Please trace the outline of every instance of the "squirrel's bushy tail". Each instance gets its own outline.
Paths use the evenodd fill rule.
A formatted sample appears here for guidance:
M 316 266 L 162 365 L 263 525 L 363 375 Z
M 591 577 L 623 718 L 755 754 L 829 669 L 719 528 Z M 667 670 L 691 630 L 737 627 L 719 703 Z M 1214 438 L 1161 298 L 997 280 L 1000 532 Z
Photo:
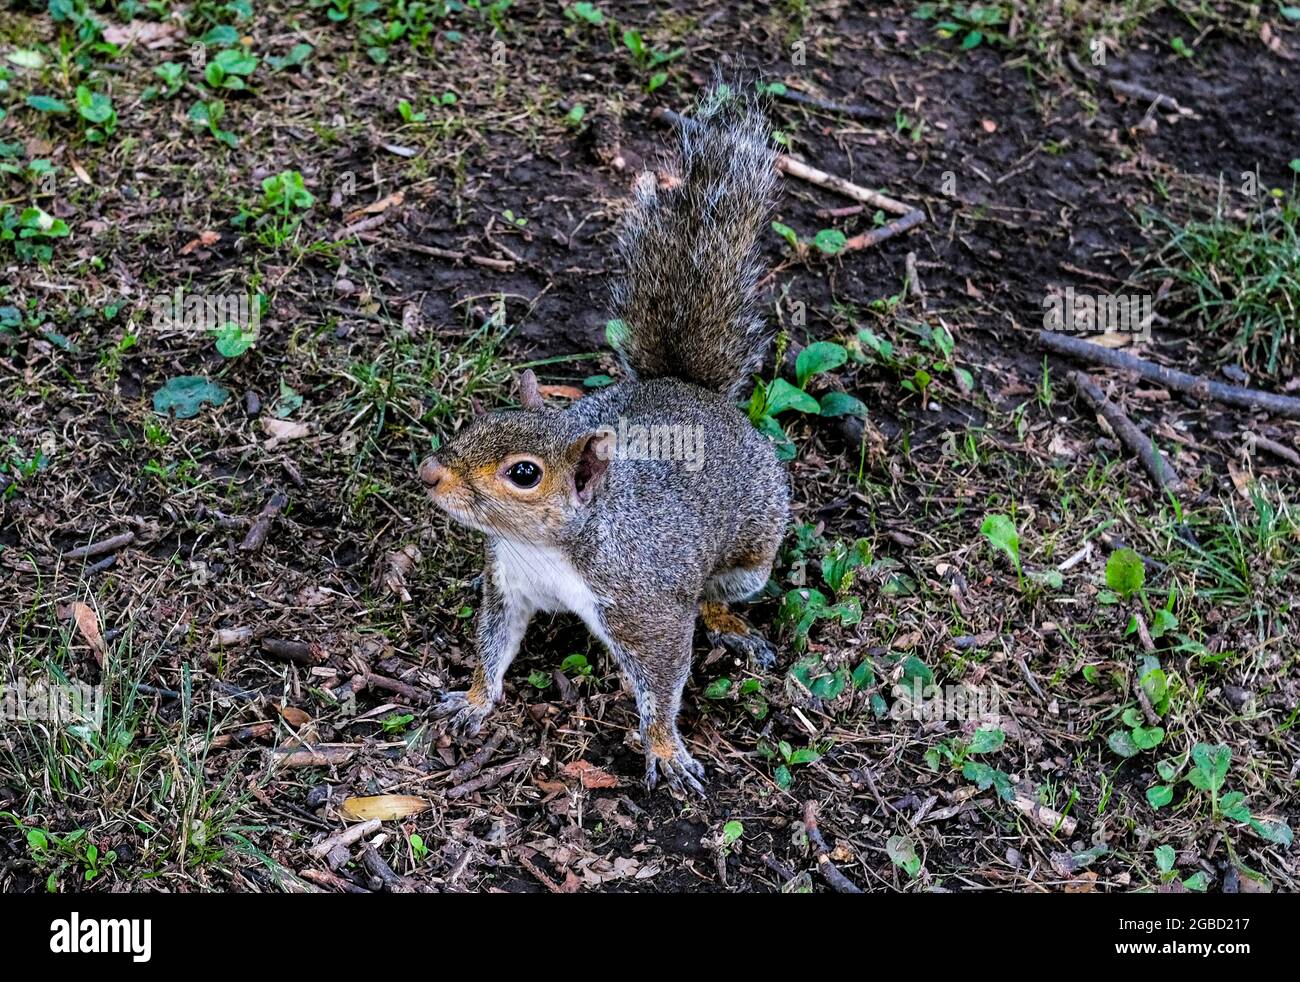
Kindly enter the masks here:
M 613 287 L 615 313 L 625 326 L 616 344 L 625 367 L 638 379 L 673 377 L 731 396 L 760 365 L 772 337 L 757 299 L 757 285 L 763 273 L 757 241 L 768 221 L 776 190 L 775 156 L 766 121 L 754 97 L 715 84 L 714 92 L 692 119 L 679 121 L 680 163 L 674 186 L 657 190 L 653 174 L 643 174 L 637 184 L 634 202 L 624 220 L 618 242 L 623 276 Z

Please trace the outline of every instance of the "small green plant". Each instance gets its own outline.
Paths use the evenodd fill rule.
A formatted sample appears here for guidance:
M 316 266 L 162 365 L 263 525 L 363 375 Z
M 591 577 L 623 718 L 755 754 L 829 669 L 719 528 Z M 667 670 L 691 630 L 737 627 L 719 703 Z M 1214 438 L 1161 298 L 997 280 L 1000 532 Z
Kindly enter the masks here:
M 300 213 L 314 206 L 315 198 L 306 188 L 301 174 L 297 171 L 284 171 L 262 181 L 262 199 L 251 207 L 241 206 L 240 213 L 231 221 L 235 226 L 255 233 L 259 243 L 269 248 L 278 248 L 295 235 L 303 217 Z
M 980 531 L 993 548 L 1007 556 L 1016 572 L 1018 580 L 1023 588 L 1023 576 L 1020 555 L 1020 542 L 1015 523 L 1010 517 L 1004 514 L 990 514 L 983 521 Z
M 239 91 L 247 88 L 248 80 L 258 67 L 259 61 L 256 56 L 240 48 L 228 48 L 221 51 L 205 66 L 204 79 L 211 88 Z
M 85 130 L 85 137 L 89 143 L 103 143 L 115 132 L 118 119 L 117 114 L 109 97 L 100 93 L 94 92 L 84 85 L 79 85 L 75 92 L 75 100 L 79 116 L 88 124 Z
M 1212 821 L 1228 820 L 1250 828 L 1263 840 L 1289 848 L 1293 841 L 1293 832 L 1284 820 L 1262 819 L 1254 816 L 1246 804 L 1246 795 L 1238 790 L 1222 793 L 1232 762 L 1232 750 L 1227 745 L 1198 743 L 1190 751 L 1190 758 L 1167 760 L 1158 763 L 1157 770 L 1166 783 L 1149 787 L 1146 796 L 1152 807 L 1158 809 L 1171 803 L 1180 770 L 1184 764 L 1190 763 L 1185 780 L 1193 788 L 1209 796 Z
M 943 39 L 961 36 L 960 48 L 969 51 L 985 42 L 1005 44 L 1008 39 L 1000 29 L 1007 21 L 1007 16 L 1000 5 L 936 2 L 919 4 L 912 16 L 921 20 L 934 21 L 934 30 Z
M 46 892 L 58 892 L 59 878 L 68 870 L 78 871 L 82 882 L 89 884 L 115 863 L 117 856 L 114 850 L 101 851 L 90 839 L 86 829 L 79 829 L 62 836 L 42 828 L 28 828 L 17 815 L 0 812 L 0 817 L 9 819 L 25 834 L 28 851 L 38 868 L 50 870 L 46 880 Z
M 847 362 L 848 355 L 844 345 L 823 341 L 811 344 L 802 350 L 796 360 L 796 386 L 776 375 L 769 383 L 758 380 L 748 406 L 748 416 L 754 425 L 773 440 L 779 457 L 784 460 L 792 460 L 796 449 L 777 418 L 782 413 L 790 410 L 828 417 L 848 415 L 866 416 L 866 408 L 857 398 L 848 393 L 837 390 L 828 391 L 819 399 L 806 391 L 807 384 L 817 375 L 832 372 Z
M 175 62 L 167 62 L 154 68 L 154 73 L 161 81 L 161 87 L 153 86 L 146 88 L 142 94 L 142 99 L 147 101 L 157 98 L 169 99 L 176 95 L 184 85 L 187 71 L 183 65 Z
M 382 731 L 387 735 L 400 735 L 405 732 L 406 728 L 415 718 L 413 714 L 396 714 L 394 713 L 387 716 L 381 723 Z
M 668 73 L 660 68 L 685 54 L 686 49 L 681 47 L 668 51 L 658 50 L 647 45 L 639 31 L 634 28 L 627 28 L 622 35 L 623 44 L 630 53 L 635 64 L 641 71 L 650 73 L 647 82 L 647 90 L 653 92 L 667 81 Z
M 1153 851 L 1161 881 L 1167 883 L 1178 879 L 1178 874 L 1175 867 L 1177 857 L 1174 848 L 1168 845 L 1159 845 Z M 1206 892 L 1208 885 L 1208 880 L 1204 871 L 1198 871 L 1181 882 L 1184 888 L 1194 892 Z
M 210 135 L 215 139 L 229 147 L 236 148 L 239 144 L 239 139 L 234 133 L 221 128 L 220 121 L 225 117 L 225 104 L 221 100 L 210 100 L 196 102 L 189 111 L 188 118 L 193 122 L 206 128 Z
M 797 256 L 805 256 L 812 247 L 825 255 L 832 256 L 837 255 L 843 251 L 848 241 L 844 233 L 836 229 L 826 228 L 819 230 L 811 240 L 802 240 L 794 229 L 778 221 L 772 221 L 771 226 L 791 247 Z
M 760 741 L 757 748 L 760 755 L 769 760 L 778 761 L 773 773 L 773 779 L 781 790 L 788 790 L 793 783 L 793 768 L 814 763 L 820 759 L 824 751 L 813 745 L 804 748 L 796 749 L 789 742 L 782 740 L 774 747 L 766 741 Z
M 411 848 L 414 859 L 417 864 L 423 862 L 430 856 L 430 851 L 422 836 L 412 833 L 408 838 L 408 842 Z
M 37 207 L 30 207 L 19 211 L 11 205 L 0 204 L 0 243 L 11 243 L 16 257 L 22 262 L 49 263 L 53 257 L 53 245 L 55 240 L 66 237 L 71 233 L 68 225 L 61 219 L 55 218 Z

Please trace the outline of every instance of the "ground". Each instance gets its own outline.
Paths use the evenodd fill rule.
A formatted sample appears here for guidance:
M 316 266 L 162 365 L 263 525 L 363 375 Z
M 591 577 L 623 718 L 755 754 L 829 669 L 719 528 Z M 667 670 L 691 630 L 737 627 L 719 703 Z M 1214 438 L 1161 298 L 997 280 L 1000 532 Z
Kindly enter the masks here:
M 1068 362 L 1037 348 L 1047 298 L 1062 292 L 1156 297 L 1149 335 L 1126 350 L 1184 371 L 1279 392 L 1300 389 L 1293 344 L 1300 290 L 1296 227 L 1298 9 L 1271 3 L 1020 1 L 971 9 L 948 3 L 545 4 L 312 0 L 308 3 L 28 1 L 2 24 L 0 316 L 0 653 L 8 682 L 101 686 L 107 708 L 98 728 L 7 718 L 0 729 L 0 888 L 7 890 L 594 890 L 1295 890 L 1300 693 L 1293 594 L 1300 560 L 1295 419 L 1225 407 L 1094 367 L 1099 383 L 1167 456 L 1182 485 L 1166 494 L 1074 391 Z M 706 772 L 704 801 L 644 790 L 634 708 L 607 657 L 574 620 L 535 621 L 497 711 L 476 739 L 453 739 L 428 712 L 439 691 L 468 684 L 481 543 L 432 512 L 415 476 L 419 461 L 464 419 L 514 400 L 510 373 L 531 365 L 557 404 L 619 372 L 606 343 L 612 236 L 636 172 L 661 164 L 670 142 L 653 109 L 685 111 L 722 61 L 775 83 L 770 117 L 789 151 L 817 167 L 925 210 L 924 225 L 867 249 L 838 251 L 837 242 L 895 217 L 788 178 L 775 217 L 797 240 L 766 233 L 764 294 L 785 355 L 763 373 L 796 381 L 797 352 L 824 359 L 809 393 L 851 392 L 867 417 L 787 412 L 795 520 L 766 596 L 743 611 L 778 646 L 777 666 L 762 670 L 698 640 L 681 728 Z M 220 338 L 168 309 L 175 294 L 264 298 Z M 378 839 L 312 853 L 373 795 L 390 795 Z M 159 403 L 183 376 L 220 386 L 188 419 Z M 987 702 L 940 714 L 930 684 Z M 780 85 L 833 105 L 813 108 L 781 98 Z

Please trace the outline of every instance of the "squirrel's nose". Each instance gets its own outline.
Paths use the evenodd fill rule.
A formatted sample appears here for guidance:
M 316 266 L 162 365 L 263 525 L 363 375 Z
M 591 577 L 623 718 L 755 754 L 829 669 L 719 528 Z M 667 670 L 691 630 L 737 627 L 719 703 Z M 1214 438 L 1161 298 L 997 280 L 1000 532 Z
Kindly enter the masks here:
M 429 457 L 422 465 L 420 469 L 420 479 L 432 489 L 436 489 L 448 472 L 446 468 L 434 457 Z

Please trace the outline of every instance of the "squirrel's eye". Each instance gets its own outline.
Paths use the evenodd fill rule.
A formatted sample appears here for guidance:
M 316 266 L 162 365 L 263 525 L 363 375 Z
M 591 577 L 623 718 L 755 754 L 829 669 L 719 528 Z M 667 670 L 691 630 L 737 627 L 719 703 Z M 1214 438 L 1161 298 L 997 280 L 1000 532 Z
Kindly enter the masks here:
M 529 489 L 535 487 L 541 479 L 542 471 L 538 465 L 530 461 L 520 461 L 509 468 L 506 472 L 506 477 L 515 485 L 524 489 Z

